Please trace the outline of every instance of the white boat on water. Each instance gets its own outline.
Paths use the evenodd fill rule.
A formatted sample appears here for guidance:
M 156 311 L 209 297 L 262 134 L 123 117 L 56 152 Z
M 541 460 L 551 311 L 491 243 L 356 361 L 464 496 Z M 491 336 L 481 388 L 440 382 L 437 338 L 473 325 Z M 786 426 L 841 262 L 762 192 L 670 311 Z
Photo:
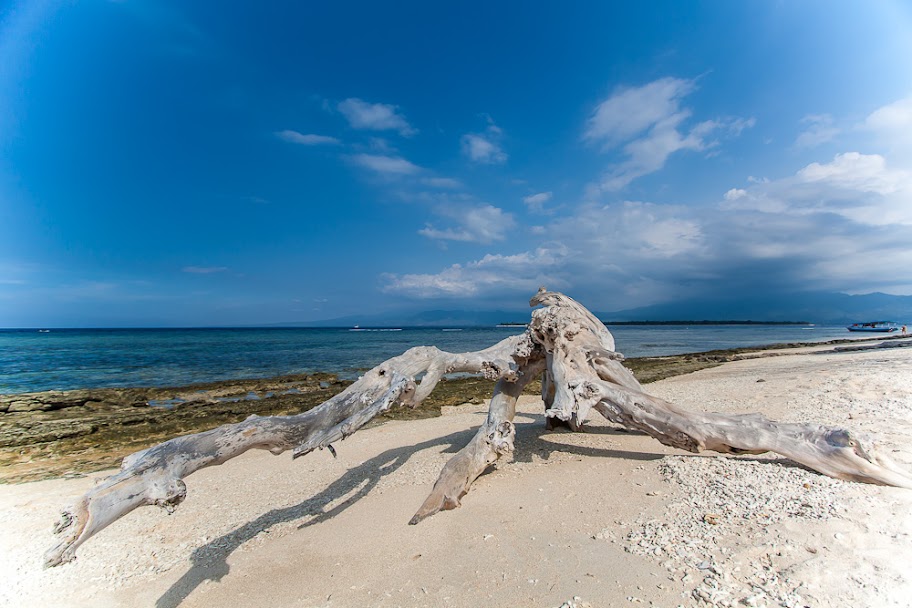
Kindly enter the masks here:
M 888 321 L 873 321 L 875 322 L 855 323 L 847 326 L 848 331 L 853 332 L 870 332 L 887 333 L 899 331 L 900 327 L 897 323 Z

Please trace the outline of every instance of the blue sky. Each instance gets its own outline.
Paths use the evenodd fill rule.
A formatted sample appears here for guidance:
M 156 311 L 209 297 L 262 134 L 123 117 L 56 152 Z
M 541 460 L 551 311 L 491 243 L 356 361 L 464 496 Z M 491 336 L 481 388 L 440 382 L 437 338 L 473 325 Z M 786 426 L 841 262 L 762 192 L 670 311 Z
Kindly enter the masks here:
M 904 2 L 579 2 L 565 3 L 290 3 L 267 8 L 239 2 L 32 2 L 0 4 L 0 326 L 232 325 L 311 320 L 398 309 L 520 309 L 540 284 L 565 291 L 595 310 L 608 311 L 696 297 L 820 290 L 912 294 L 912 10 Z

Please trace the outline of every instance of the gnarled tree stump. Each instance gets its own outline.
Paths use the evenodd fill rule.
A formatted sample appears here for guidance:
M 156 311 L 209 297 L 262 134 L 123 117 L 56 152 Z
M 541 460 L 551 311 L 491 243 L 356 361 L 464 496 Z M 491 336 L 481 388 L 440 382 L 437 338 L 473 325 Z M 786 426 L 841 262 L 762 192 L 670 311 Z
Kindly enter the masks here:
M 77 548 L 99 531 L 137 507 L 154 504 L 172 511 L 186 496 L 185 478 L 198 469 L 219 464 L 257 447 L 277 455 L 289 449 L 296 458 L 350 436 L 376 415 L 397 404 L 414 405 L 426 398 L 445 374 L 457 372 L 479 373 L 496 382 L 487 418 L 469 444 L 448 461 L 431 492 L 410 523 L 414 524 L 439 511 L 455 508 L 478 476 L 501 456 L 513 451 L 515 404 L 526 383 L 543 374 L 542 394 L 548 420 L 564 422 L 573 429 L 580 428 L 593 410 L 615 423 L 645 432 L 664 444 L 696 453 L 705 450 L 734 454 L 776 452 L 833 478 L 912 488 L 912 477 L 878 452 L 873 442 L 844 429 L 812 424 L 776 423 L 759 414 L 737 415 L 691 412 L 647 394 L 623 363 L 608 329 L 590 312 L 566 295 L 541 289 L 529 304 L 537 308 L 526 331 L 478 352 L 451 354 L 432 347 L 416 347 L 373 368 L 344 391 L 310 411 L 292 416 L 256 417 L 200 433 L 176 438 L 126 457 L 119 472 L 102 481 L 65 512 L 54 529 L 60 542 L 46 553 L 46 567 L 55 566 L 75 559 Z

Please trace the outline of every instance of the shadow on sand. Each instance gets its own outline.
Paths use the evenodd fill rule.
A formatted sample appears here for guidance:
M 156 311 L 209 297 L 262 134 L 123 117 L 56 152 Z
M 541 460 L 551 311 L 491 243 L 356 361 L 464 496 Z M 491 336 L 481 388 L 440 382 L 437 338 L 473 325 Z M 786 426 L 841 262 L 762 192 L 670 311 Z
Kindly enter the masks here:
M 301 529 L 331 519 L 367 495 L 386 476 L 396 471 L 416 453 L 426 449 L 446 446 L 442 453 L 455 453 L 467 444 L 477 431 L 477 427 L 412 445 L 390 449 L 354 467 L 313 497 L 295 505 L 270 511 L 193 551 L 189 570 L 156 601 L 156 608 L 176 608 L 207 580 L 217 582 L 229 573 L 228 557 L 243 544 L 276 525 L 301 519 L 307 519 L 297 527 Z M 645 453 L 567 445 L 543 438 L 544 415 L 521 414 L 516 421 L 517 432 L 514 461 L 531 463 L 533 454 L 546 459 L 554 452 L 570 453 L 582 456 L 639 460 L 654 460 L 662 458 L 662 454 Z M 409 514 L 405 513 L 402 520 L 404 526 Z M 340 498 L 348 496 L 343 501 L 333 505 Z M 600 430 L 598 434 L 611 434 Z M 562 432 L 547 434 L 553 436 Z

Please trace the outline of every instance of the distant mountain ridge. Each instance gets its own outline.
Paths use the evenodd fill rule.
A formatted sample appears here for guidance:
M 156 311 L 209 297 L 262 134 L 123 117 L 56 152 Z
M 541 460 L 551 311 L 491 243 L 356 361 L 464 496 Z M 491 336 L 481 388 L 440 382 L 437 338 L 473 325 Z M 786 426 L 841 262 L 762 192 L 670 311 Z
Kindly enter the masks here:
M 714 320 L 735 319 L 762 322 L 804 321 L 827 324 L 843 324 L 860 321 L 887 320 L 903 322 L 912 320 L 912 296 L 898 296 L 880 293 L 858 295 L 824 292 L 806 292 L 789 294 L 775 294 L 744 299 L 697 299 L 649 306 L 597 314 L 604 321 L 623 321 L 646 320 L 665 321 L 686 319 L 697 320 Z
M 844 324 L 861 321 L 888 320 L 899 322 L 912 322 L 912 296 L 898 296 L 880 293 L 857 295 L 827 292 L 806 292 L 786 294 L 774 294 L 738 299 L 700 298 L 608 312 L 592 312 L 604 322 L 648 321 L 715 321 L 734 320 L 758 322 L 806 322 L 822 324 Z M 434 310 L 418 312 L 397 312 L 346 316 L 310 322 L 291 322 L 272 324 L 272 327 L 437 327 L 453 327 L 492 326 L 504 323 L 524 323 L 528 321 L 530 308 L 511 310 Z

